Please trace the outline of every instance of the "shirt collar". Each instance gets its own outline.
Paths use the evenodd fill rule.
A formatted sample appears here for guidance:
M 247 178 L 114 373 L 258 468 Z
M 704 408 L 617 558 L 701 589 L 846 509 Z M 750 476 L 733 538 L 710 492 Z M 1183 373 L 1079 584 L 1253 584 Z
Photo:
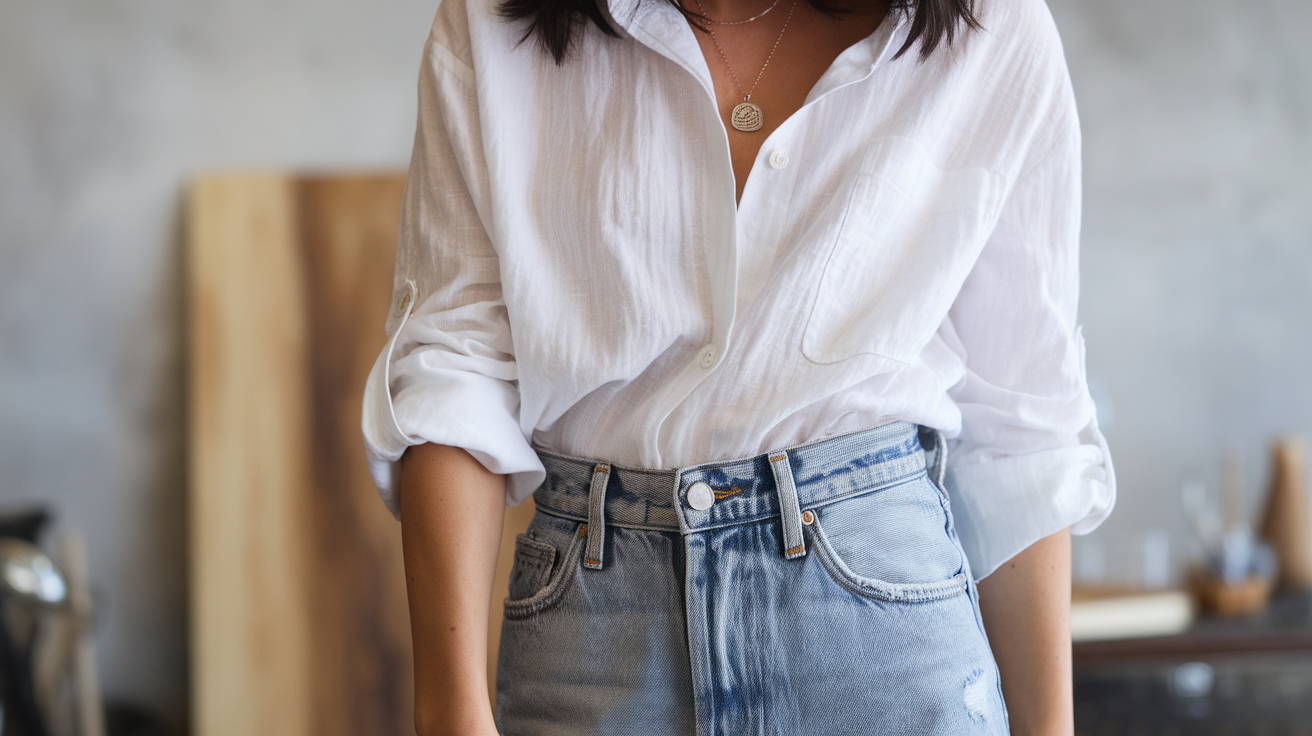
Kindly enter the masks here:
M 683 14 L 668 0 L 608 0 L 609 15 L 620 31 L 680 65 L 700 81 L 713 98 L 714 89 L 707 63 L 692 29 Z M 889 9 L 889 15 L 872 34 L 846 49 L 837 57 L 809 94 L 805 104 L 809 104 L 831 91 L 866 78 L 892 53 L 891 48 L 895 39 L 904 39 L 909 24 L 905 10 Z
M 714 89 L 709 70 L 694 33 L 683 14 L 668 0 L 609 0 L 609 13 L 616 26 L 622 31 L 644 45 L 680 65 L 700 81 L 709 93 L 714 97 Z
M 841 87 L 858 82 L 871 75 L 881 63 L 886 63 L 894 52 L 894 40 L 904 39 L 909 28 L 905 10 L 893 8 L 888 11 L 888 15 L 873 33 L 841 52 L 809 93 L 804 106 Z

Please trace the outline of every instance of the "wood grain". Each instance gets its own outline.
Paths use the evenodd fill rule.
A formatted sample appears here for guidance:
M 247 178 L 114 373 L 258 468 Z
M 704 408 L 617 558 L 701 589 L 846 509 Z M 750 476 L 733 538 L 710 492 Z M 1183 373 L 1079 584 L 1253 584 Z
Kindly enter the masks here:
M 305 509 L 302 499 L 309 482 L 307 417 L 309 395 L 304 373 L 308 348 L 301 265 L 295 248 L 294 191 L 285 176 L 216 176 L 197 181 L 189 193 L 188 260 L 190 317 L 189 496 L 194 734 L 205 736 L 224 734 L 310 734 L 311 684 L 305 674 L 309 648 Z
M 310 580 L 314 733 L 318 736 L 389 736 L 412 733 L 413 692 L 409 626 L 398 524 L 380 501 L 367 470 L 360 433 L 360 413 L 364 381 L 385 338 L 382 328 L 390 301 L 394 250 L 404 177 L 390 175 L 304 178 L 296 182 L 300 256 L 305 268 L 310 351 L 306 370 L 311 392 L 312 470 L 309 511 L 312 531 L 313 573 Z
M 198 736 L 413 736 L 413 671 L 399 526 L 379 500 L 366 468 L 359 427 L 363 386 L 372 362 L 384 343 L 403 176 L 396 174 L 297 177 L 273 175 L 207 177 L 194 183 L 189 196 L 188 238 L 191 324 L 190 464 L 194 734 Z M 530 503 L 508 511 L 489 622 L 489 686 L 494 692 L 496 647 L 515 534 L 525 529 L 534 509 Z

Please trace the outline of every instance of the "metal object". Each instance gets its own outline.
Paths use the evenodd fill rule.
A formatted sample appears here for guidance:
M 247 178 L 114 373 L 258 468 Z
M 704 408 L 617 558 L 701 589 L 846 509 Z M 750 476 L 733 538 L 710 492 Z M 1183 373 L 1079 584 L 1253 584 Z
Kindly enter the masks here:
M 701 20 L 718 25 L 739 25 L 749 23 L 759 19 L 769 13 L 778 5 L 780 0 L 775 0 L 770 6 L 756 15 L 743 20 L 735 21 L 721 21 L 713 20 L 702 14 Z
M 29 604 L 49 607 L 62 605 L 67 599 L 68 592 L 64 577 L 49 557 L 37 546 L 23 540 L 12 538 L 0 538 L 0 582 L 4 595 Z
M 796 0 L 791 5 L 787 17 L 767 57 L 750 89 L 744 89 L 711 27 L 706 29 L 739 91 L 744 95 L 743 102 L 736 105 L 731 116 L 731 124 L 735 129 L 745 132 L 753 132 L 763 127 L 764 123 L 761 108 L 750 101 L 751 97 L 774 54 L 787 28 L 797 4 Z M 704 16 L 704 9 L 699 0 L 697 0 L 698 8 Z
M 12 726 L 21 736 L 48 736 L 49 728 L 35 693 L 34 651 L 39 631 L 51 616 L 59 616 L 66 607 L 69 591 L 64 577 L 52 560 L 32 542 L 12 537 L 0 537 L 0 652 L 3 705 L 6 734 Z
M 711 508 L 715 502 L 715 496 L 710 486 L 706 482 L 698 481 L 689 486 L 687 493 L 687 500 L 690 507 L 699 511 L 704 511 Z

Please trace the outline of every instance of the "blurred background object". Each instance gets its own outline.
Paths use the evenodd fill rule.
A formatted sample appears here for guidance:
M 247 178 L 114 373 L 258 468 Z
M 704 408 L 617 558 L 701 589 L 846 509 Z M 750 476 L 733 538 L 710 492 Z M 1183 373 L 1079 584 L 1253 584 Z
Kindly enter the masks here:
M 1187 516 L 1195 520 L 1197 540 L 1203 549 L 1203 558 L 1189 573 L 1189 587 L 1204 609 L 1221 616 L 1232 617 L 1255 614 L 1264 608 L 1274 586 L 1276 573 L 1276 558 L 1270 546 L 1263 540 L 1256 538 L 1246 516 L 1247 507 L 1241 461 L 1232 454 L 1225 461 L 1223 513 L 1207 508 L 1205 492 L 1201 484 L 1190 488 L 1194 492 L 1183 497 Z
M 1186 631 L 1193 622 L 1195 615 L 1195 601 L 1189 594 L 1182 591 L 1150 591 L 1082 588 L 1074 591 L 1071 614 L 1071 634 L 1074 643 L 1141 637 L 1177 635 Z
M 1271 545 L 1274 551 L 1279 584 L 1286 591 L 1297 592 L 1312 589 L 1312 512 L 1308 494 L 1308 468 L 1306 462 L 1306 440 L 1300 436 L 1288 436 L 1276 441 L 1273 450 L 1272 473 L 1262 528 L 1262 535 Z
M 280 736 L 394 736 L 413 733 L 409 628 L 398 525 L 379 501 L 367 470 L 359 434 L 361 390 L 383 340 L 379 332 L 390 302 L 394 245 L 404 176 L 291 177 L 269 174 L 206 176 L 191 186 L 188 211 L 190 350 L 190 525 L 193 722 L 194 735 L 273 734 Z
M 7 736 L 104 736 L 105 730 L 90 630 L 93 612 L 85 574 L 86 558 L 80 535 L 66 530 L 60 542 L 59 565 L 37 544 L 50 515 L 42 508 L 0 513 L 0 732 Z
M 12 732 L 21 736 L 46 736 L 49 732 L 50 714 L 41 707 L 36 675 L 37 643 L 47 636 L 54 619 L 67 602 L 67 585 L 64 577 L 51 560 L 35 543 L 37 533 L 47 517 L 43 510 L 19 515 L 26 518 L 11 526 L 32 532 L 29 537 L 0 536 L 0 677 L 5 733 Z
M 391 300 L 393 252 L 404 180 L 401 174 L 309 176 L 231 174 L 202 177 L 191 185 L 188 212 L 190 351 L 190 469 L 193 723 L 195 736 L 253 733 L 286 736 L 388 736 L 413 733 L 409 623 L 398 526 L 377 497 L 359 439 L 360 390 L 383 342 L 379 330 Z M 489 661 L 493 666 L 509 564 L 503 564 L 492 600 Z M 515 534 L 528 524 L 532 503 L 508 512 L 501 558 L 513 555 Z
M 182 734 L 190 719 L 187 504 L 183 195 L 196 172 L 255 168 L 288 172 L 402 169 L 412 142 L 418 64 L 436 2 L 237 0 L 221 3 L 70 0 L 0 3 L 0 504 L 45 504 L 57 521 L 42 546 L 49 555 L 64 527 L 84 533 L 91 590 L 96 593 L 96 664 L 111 731 Z M 1223 488 L 1239 488 L 1234 515 L 1262 533 L 1232 536 L 1231 567 L 1265 537 L 1280 560 L 1292 549 L 1262 513 L 1272 440 L 1312 429 L 1312 149 L 1312 5 L 1304 0 L 1053 0 L 1049 3 L 1064 41 L 1083 121 L 1085 156 L 1082 313 L 1090 383 L 1115 460 L 1121 493 L 1117 510 L 1097 533 L 1074 540 L 1074 573 L 1080 585 L 1139 592 L 1183 590 L 1190 565 L 1207 564 L 1227 534 Z M 1312 621 L 1297 595 L 1277 594 L 1263 611 L 1229 622 L 1202 616 L 1181 636 L 1090 641 L 1078 646 L 1083 682 L 1081 728 L 1090 733 L 1250 732 L 1287 703 L 1312 702 L 1307 647 L 1299 637 Z M 1200 499 L 1201 536 L 1181 500 L 1190 487 Z

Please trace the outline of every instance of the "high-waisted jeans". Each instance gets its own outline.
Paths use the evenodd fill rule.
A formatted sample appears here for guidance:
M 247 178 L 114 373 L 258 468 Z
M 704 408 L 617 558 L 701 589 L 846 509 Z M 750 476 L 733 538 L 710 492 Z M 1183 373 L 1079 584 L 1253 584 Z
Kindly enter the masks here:
M 527 532 L 518 538 L 502 632 L 497 679 L 497 721 L 503 736 L 606 734 L 650 736 L 661 734 L 819 736 L 830 734 L 1008 734 L 996 666 L 982 626 L 974 583 L 954 531 L 942 474 L 942 435 L 900 422 L 749 459 L 661 471 L 627 468 L 540 451 L 548 478 L 535 495 L 537 512 Z M 934 449 L 934 466 L 927 469 L 921 434 Z

